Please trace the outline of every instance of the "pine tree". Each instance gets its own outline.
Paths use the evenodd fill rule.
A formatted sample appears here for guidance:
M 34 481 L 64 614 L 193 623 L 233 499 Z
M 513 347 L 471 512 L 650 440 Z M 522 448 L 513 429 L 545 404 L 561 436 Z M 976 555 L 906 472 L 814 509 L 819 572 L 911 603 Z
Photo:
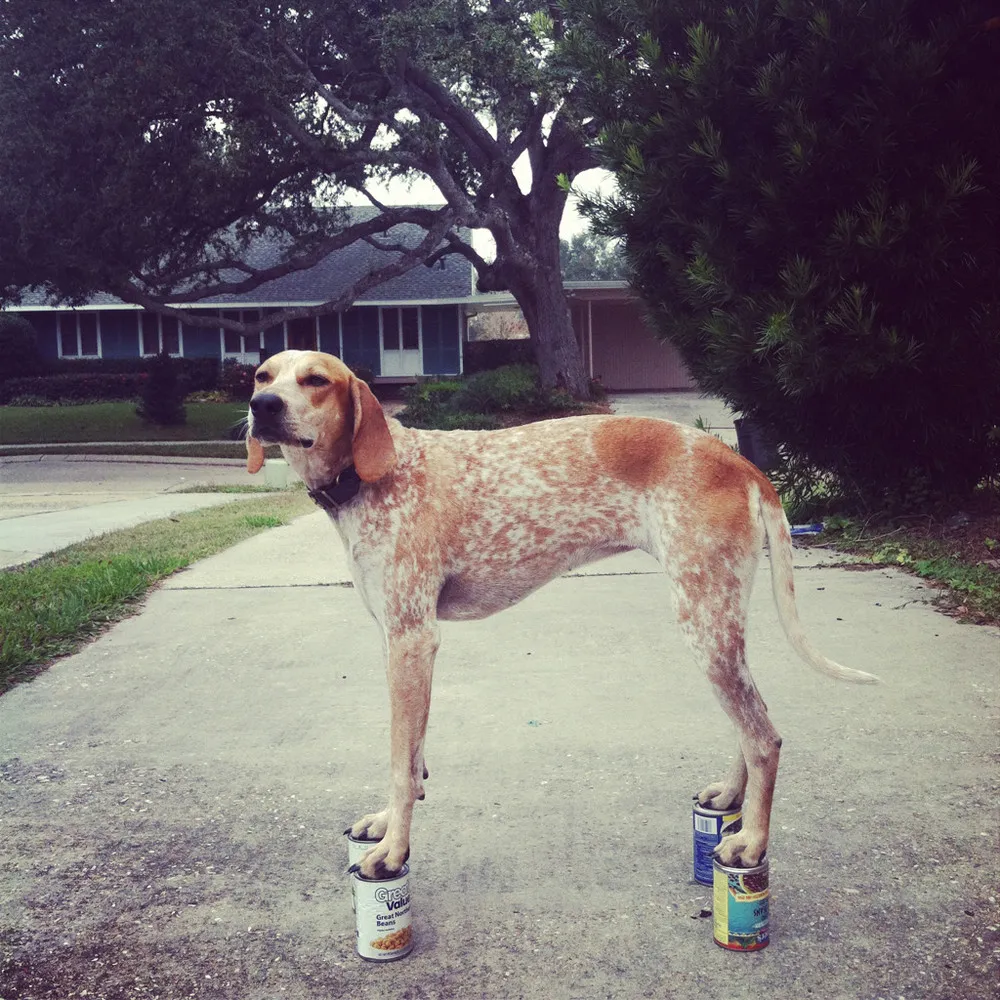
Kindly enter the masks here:
M 136 407 L 136 412 L 142 419 L 154 424 L 168 426 L 180 425 L 186 423 L 186 414 L 184 403 L 185 391 L 177 372 L 175 361 L 164 351 L 157 355 L 151 362 L 147 378 L 142 388 L 140 404 Z
M 618 176 L 619 196 L 587 205 L 605 235 L 622 237 L 632 276 L 659 331 L 678 346 L 700 385 L 771 431 L 796 468 L 825 469 L 870 504 L 917 482 L 937 495 L 968 493 L 983 476 L 999 469 L 989 434 L 1000 420 L 1000 280 L 1000 30 L 991 30 L 991 5 L 974 0 L 866 3 L 861 0 L 771 0 L 725 5 L 699 0 L 642 0 L 609 8 L 590 3 L 590 27 L 576 36 L 577 56 L 589 70 L 594 107 L 604 127 L 604 154 Z

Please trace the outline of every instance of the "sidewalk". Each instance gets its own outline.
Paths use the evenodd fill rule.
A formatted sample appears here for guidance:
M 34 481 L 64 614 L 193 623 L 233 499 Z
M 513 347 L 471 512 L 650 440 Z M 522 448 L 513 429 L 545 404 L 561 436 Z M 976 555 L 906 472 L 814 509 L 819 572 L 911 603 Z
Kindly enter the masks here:
M 800 611 L 819 649 L 885 679 L 879 687 L 853 687 L 817 676 L 795 658 L 778 627 L 764 568 L 753 592 L 750 661 L 784 743 L 773 817 L 771 947 L 755 955 L 734 955 L 713 946 L 711 921 L 696 917 L 711 893 L 691 880 L 690 796 L 703 782 L 721 775 L 733 750 L 731 729 L 687 655 L 654 563 L 641 555 L 617 557 L 555 582 L 510 611 L 481 622 L 444 625 L 427 746 L 427 801 L 416 808 L 411 863 L 417 947 L 411 957 L 384 967 L 356 958 L 343 827 L 383 801 L 387 778 L 387 697 L 377 632 L 352 587 L 337 534 L 319 512 L 255 537 L 168 580 L 138 615 L 0 700 L 0 998 L 23 1000 L 89 995 L 106 998 L 499 998 L 784 998 L 945 1000 L 993 997 L 997 982 L 996 843 L 998 632 L 955 623 L 928 606 L 933 593 L 913 578 L 887 571 L 857 573 L 823 566 L 820 551 L 797 552 Z
M 250 484 L 261 481 L 247 475 L 244 462 L 238 460 L 84 455 L 34 455 L 30 456 L 0 456 L 0 568 L 21 564 L 93 535 L 192 510 L 226 503 L 242 498 L 240 494 L 175 492 L 197 484 Z

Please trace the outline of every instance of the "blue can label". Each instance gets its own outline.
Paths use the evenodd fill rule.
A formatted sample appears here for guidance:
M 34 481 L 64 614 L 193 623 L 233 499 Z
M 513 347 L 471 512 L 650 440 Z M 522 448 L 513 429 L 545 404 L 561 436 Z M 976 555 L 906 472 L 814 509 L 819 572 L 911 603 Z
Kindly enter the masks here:
M 713 852 L 724 836 L 738 832 L 742 827 L 741 811 L 738 806 L 727 810 L 714 810 L 695 804 L 692 815 L 693 833 L 694 878 L 697 882 L 707 885 L 713 885 Z
M 769 888 L 768 865 L 766 861 L 756 868 L 744 869 L 726 867 L 716 862 L 714 868 L 713 909 L 714 940 L 724 948 L 737 951 L 751 951 L 763 949 L 769 942 Z

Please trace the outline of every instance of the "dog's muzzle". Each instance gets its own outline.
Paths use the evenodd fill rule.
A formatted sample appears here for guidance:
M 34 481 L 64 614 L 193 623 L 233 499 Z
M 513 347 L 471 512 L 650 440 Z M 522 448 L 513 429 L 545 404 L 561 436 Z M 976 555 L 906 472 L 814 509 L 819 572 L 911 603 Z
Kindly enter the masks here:
M 301 438 L 291 433 L 287 427 L 285 401 L 275 393 L 259 393 L 252 397 L 249 405 L 252 416 L 252 426 L 249 432 L 258 440 L 268 443 L 297 445 L 304 448 L 310 448 L 315 443 L 313 438 Z

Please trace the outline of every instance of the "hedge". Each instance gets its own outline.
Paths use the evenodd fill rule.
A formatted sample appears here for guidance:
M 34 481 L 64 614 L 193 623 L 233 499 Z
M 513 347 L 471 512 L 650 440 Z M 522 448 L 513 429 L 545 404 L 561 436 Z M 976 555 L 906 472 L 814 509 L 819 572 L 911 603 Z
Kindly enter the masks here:
M 99 375 L 91 374 L 56 375 L 8 379 L 0 385 L 0 405 L 5 405 L 17 397 L 31 397 L 53 402 L 64 400 L 77 402 L 94 400 L 113 401 L 134 399 L 140 395 L 142 385 L 148 376 L 144 373 Z
M 50 375 L 75 374 L 102 375 L 147 373 L 154 358 L 148 357 L 122 358 L 61 359 L 48 362 L 47 369 Z M 175 366 L 188 391 L 208 391 L 218 388 L 220 363 L 218 358 L 181 358 L 172 358 Z

